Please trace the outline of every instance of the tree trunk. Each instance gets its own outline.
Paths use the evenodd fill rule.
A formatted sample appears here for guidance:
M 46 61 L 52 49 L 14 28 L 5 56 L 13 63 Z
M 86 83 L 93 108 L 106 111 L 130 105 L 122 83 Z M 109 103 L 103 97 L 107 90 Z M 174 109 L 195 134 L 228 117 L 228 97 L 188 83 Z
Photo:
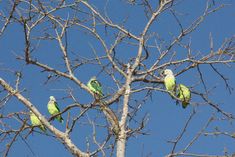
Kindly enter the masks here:
M 117 146 L 116 157 L 125 157 L 125 153 L 126 141 L 126 137 L 125 132 L 121 131 L 120 134 L 119 139 L 117 141 Z

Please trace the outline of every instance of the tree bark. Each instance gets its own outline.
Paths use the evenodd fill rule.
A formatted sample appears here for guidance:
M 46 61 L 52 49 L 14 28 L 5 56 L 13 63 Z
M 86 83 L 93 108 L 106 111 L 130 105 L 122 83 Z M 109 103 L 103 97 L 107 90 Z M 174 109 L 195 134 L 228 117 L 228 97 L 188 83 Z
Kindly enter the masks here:
M 66 146 L 73 155 L 77 157 L 87 157 L 91 156 L 87 153 L 83 152 L 78 148 L 76 146 L 71 140 L 68 135 L 63 132 L 62 132 L 54 127 L 54 126 L 50 124 L 46 118 L 37 110 L 31 102 L 27 100 L 24 96 L 20 94 L 20 92 L 12 88 L 6 81 L 1 78 L 0 79 L 0 85 L 2 85 L 2 87 L 12 95 L 14 96 L 20 101 L 36 115 L 40 120 L 43 124 L 44 125 L 56 136 L 61 142 L 62 143 Z
M 128 74 L 125 86 L 125 90 L 123 104 L 123 108 L 122 115 L 121 119 L 119 123 L 120 128 L 120 132 L 117 141 L 117 149 L 116 156 L 119 157 L 125 157 L 126 143 L 126 136 L 127 138 L 126 131 L 126 124 L 128 113 L 128 106 L 130 94 L 131 89 L 130 84 L 131 86 L 132 76 L 131 69 L 130 65 L 128 65 L 127 74 Z

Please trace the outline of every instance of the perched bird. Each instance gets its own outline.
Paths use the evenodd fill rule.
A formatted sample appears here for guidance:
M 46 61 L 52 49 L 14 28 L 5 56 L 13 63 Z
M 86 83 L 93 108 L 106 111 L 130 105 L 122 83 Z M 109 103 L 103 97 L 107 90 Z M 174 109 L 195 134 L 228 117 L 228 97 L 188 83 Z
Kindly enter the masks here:
M 60 109 L 59 109 L 58 105 L 54 96 L 50 96 L 49 99 L 50 99 L 47 106 L 48 108 L 48 109 L 49 112 L 52 116 L 57 114 L 60 113 Z M 61 115 L 57 115 L 55 118 L 61 123 L 63 123 L 63 119 Z
M 163 71 L 164 79 L 164 83 L 166 90 L 170 92 L 170 93 L 174 95 L 175 93 L 176 82 L 175 77 L 173 73 L 170 69 L 166 69 Z
M 32 126 L 38 126 L 44 133 L 46 130 L 45 126 L 44 126 L 36 115 L 31 111 L 30 112 L 30 118 Z
M 101 97 L 104 96 L 102 90 L 102 86 L 98 80 L 97 80 L 95 76 L 93 77 L 88 81 L 87 85 L 88 87 L 93 93 L 97 94 L 99 94 L 97 95 Z
M 191 93 L 189 88 L 182 84 L 179 84 L 177 87 L 177 96 L 182 102 L 182 107 L 185 108 L 187 107 L 191 98 Z

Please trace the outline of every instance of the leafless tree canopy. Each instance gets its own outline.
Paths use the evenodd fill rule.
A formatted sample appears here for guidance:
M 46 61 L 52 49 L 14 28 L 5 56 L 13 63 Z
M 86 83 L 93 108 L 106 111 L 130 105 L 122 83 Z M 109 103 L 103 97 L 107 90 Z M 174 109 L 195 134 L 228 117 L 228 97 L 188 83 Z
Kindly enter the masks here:
M 0 118 L 0 148 L 1 156 L 10 156 L 15 141 L 22 141 L 34 155 L 34 151 L 27 140 L 36 136 L 53 139 L 65 146 L 64 148 L 74 156 L 84 157 L 93 156 L 111 156 L 124 157 L 128 151 L 127 146 L 129 140 L 138 137 L 145 137 L 151 135 L 151 128 L 146 129 L 151 115 L 144 109 L 151 104 L 151 110 L 159 110 L 158 105 L 169 105 L 162 101 L 156 103 L 156 94 L 161 95 L 169 102 L 172 109 L 177 107 L 186 112 L 190 112 L 190 117 L 178 120 L 184 122 L 184 126 L 177 130 L 179 134 L 173 139 L 166 140 L 166 145 L 172 145 L 171 149 L 163 154 L 168 157 L 179 156 L 193 156 L 197 157 L 212 156 L 232 156 L 232 149 L 229 154 L 225 151 L 220 154 L 210 154 L 196 153 L 189 151 L 203 135 L 208 138 L 212 137 L 226 136 L 235 143 L 235 134 L 234 130 L 224 130 L 217 127 L 213 129 L 208 129 L 211 123 L 230 123 L 233 129 L 234 109 L 229 110 L 223 107 L 224 102 L 215 100 L 216 86 L 224 87 L 224 92 L 228 95 L 233 93 L 234 84 L 230 83 L 227 73 L 224 69 L 234 72 L 235 38 L 234 34 L 221 40 L 219 47 L 217 39 L 213 38 L 213 33 L 207 32 L 208 44 L 207 50 L 200 47 L 194 48 L 194 34 L 200 30 L 202 23 L 206 22 L 209 16 L 217 16 L 218 13 L 232 6 L 227 2 L 208 0 L 203 3 L 203 9 L 191 14 L 195 16 L 186 16 L 181 9 L 189 1 L 185 0 L 162 0 L 158 1 L 140 0 L 114 0 L 95 2 L 87 0 L 6 0 L 0 2 Z M 192 94 L 190 104 L 186 110 L 172 104 L 180 103 L 177 97 L 171 95 L 165 89 L 161 72 L 167 68 L 172 69 L 176 78 L 184 78 Z M 48 95 L 44 100 L 48 100 L 49 96 L 59 92 L 57 100 L 65 121 L 63 125 L 56 124 L 52 119 L 59 114 L 49 117 L 46 106 L 39 104 L 41 98 Z M 185 135 L 189 126 L 194 124 L 194 119 L 201 117 L 197 113 L 208 109 L 209 119 L 200 125 L 195 126 L 196 133 L 191 133 L 190 137 L 185 142 Z M 104 97 L 98 98 L 87 86 L 87 82 L 92 76 L 96 76 L 103 86 Z M 30 109 L 48 130 L 44 133 L 35 126 L 31 125 L 29 117 Z M 76 138 L 84 127 L 89 127 L 92 131 L 84 133 L 85 138 L 81 147 Z M 207 79 L 212 77 L 219 78 L 219 84 L 209 85 Z M 165 21 L 166 27 L 164 33 L 160 23 Z M 176 147 L 184 140 L 184 147 Z M 131 13 L 126 14 L 123 10 L 129 9 Z M 4 43 L 5 40 L 13 43 Z

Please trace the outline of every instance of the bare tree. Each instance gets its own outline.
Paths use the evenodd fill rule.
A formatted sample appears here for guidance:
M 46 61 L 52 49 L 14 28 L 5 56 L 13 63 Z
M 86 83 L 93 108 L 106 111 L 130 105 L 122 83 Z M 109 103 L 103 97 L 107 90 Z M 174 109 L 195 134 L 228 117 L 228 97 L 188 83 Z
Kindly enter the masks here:
M 201 136 L 226 136 L 234 140 L 235 136 L 234 130 L 223 131 L 217 128 L 209 132 L 208 128 L 211 123 L 221 121 L 234 122 L 234 111 L 225 109 L 213 99 L 213 93 L 216 85 L 212 88 L 206 84 L 208 70 L 212 70 L 214 76 L 219 78 L 230 94 L 234 87 L 230 84 L 226 75 L 218 66 L 232 69 L 235 52 L 235 36 L 233 35 L 223 40 L 219 47 L 214 45 L 213 33 L 208 32 L 210 45 L 208 47 L 209 51 L 205 52 L 199 48 L 195 51 L 190 35 L 199 29 L 202 22 L 206 21 L 208 16 L 221 10 L 225 10 L 227 6 L 225 2 L 216 2 L 212 0 L 205 1 L 204 11 L 197 11 L 198 16 L 189 23 L 184 23 L 177 7 L 183 6 L 186 1 L 175 0 L 168 0 L 152 2 L 147 0 L 131 1 L 103 1 L 96 5 L 93 1 L 79 0 L 72 1 L 58 0 L 51 1 L 35 0 L 8 0 L 0 2 L 0 40 L 9 37 L 10 31 L 16 30 L 22 33 L 13 37 L 18 39 L 21 47 L 17 52 L 8 49 L 0 52 L 2 58 L 13 56 L 10 60 L 16 62 L 10 64 L 6 59 L 2 60 L 0 77 L 0 100 L 0 130 L 1 152 L 4 156 L 8 156 L 16 140 L 22 140 L 30 147 L 27 143 L 28 137 L 35 133 L 36 135 L 41 134 L 49 138 L 57 139 L 72 155 L 81 157 L 96 156 L 111 156 L 124 157 L 126 153 L 128 140 L 134 137 L 148 134 L 146 127 L 149 117 L 142 110 L 150 101 L 154 101 L 156 93 L 166 94 L 173 104 L 180 101 L 176 96 L 170 94 L 165 88 L 161 72 L 169 67 L 174 71 L 176 79 L 181 76 L 187 77 L 186 73 L 192 71 L 190 90 L 192 94 L 189 107 L 192 111 L 188 119 L 184 119 L 185 124 L 177 137 L 170 141 L 172 148 L 169 152 L 164 152 L 167 157 L 179 156 L 212 157 L 220 154 L 206 154 L 190 153 L 190 149 Z M 61 113 L 50 117 L 46 117 L 47 113 L 42 112 L 37 103 L 29 95 L 30 91 L 45 91 L 49 89 L 52 94 L 53 89 L 62 92 L 58 102 L 70 102 L 65 107 L 61 107 Z M 183 140 L 189 125 L 193 123 L 193 118 L 198 112 L 198 106 L 208 107 L 212 112 L 208 120 L 185 146 L 181 149 L 177 149 L 178 144 Z M 135 28 L 135 24 L 130 25 L 133 17 L 119 15 L 112 12 L 108 6 L 118 4 L 132 9 L 141 8 L 143 19 L 138 21 L 141 27 Z M 84 149 L 79 147 L 73 138 L 77 133 L 76 129 L 77 125 L 85 125 L 92 128 L 92 132 L 87 132 L 86 136 L 93 138 L 84 142 Z M 92 75 L 96 75 L 101 81 L 104 88 L 104 97 L 100 98 L 87 87 L 87 82 Z M 160 35 L 155 27 L 159 23 L 159 19 L 166 13 L 170 15 L 168 24 L 176 27 L 170 32 L 165 32 L 169 36 Z M 46 133 L 38 130 L 36 126 L 32 126 L 29 120 L 29 114 L 30 110 L 36 115 L 47 129 Z M 63 115 L 66 125 L 62 132 L 52 121 L 57 115 Z M 39 89 L 27 89 L 27 82 L 33 81 L 32 77 L 40 77 Z M 3 111 L 16 99 L 19 104 L 8 112 Z M 102 139 L 98 137 L 99 132 L 105 133 Z M 227 152 L 221 152 L 222 156 L 229 156 Z M 138 18 L 137 11 L 134 17 Z M 61 85 L 56 88 L 56 83 Z M 119 22 L 115 22 L 118 17 Z M 207 70 L 203 70 L 204 65 Z

